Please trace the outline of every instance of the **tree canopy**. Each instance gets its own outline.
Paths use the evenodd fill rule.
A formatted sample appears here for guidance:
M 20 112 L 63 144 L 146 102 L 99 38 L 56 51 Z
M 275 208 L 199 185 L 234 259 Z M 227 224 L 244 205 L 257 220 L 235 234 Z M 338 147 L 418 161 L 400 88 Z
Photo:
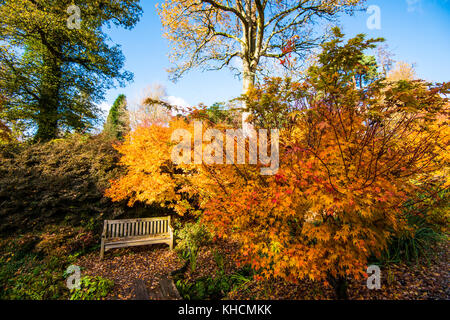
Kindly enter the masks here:
M 83 131 L 92 127 L 100 111 L 95 105 L 103 99 L 105 91 L 117 84 L 121 85 L 132 78 L 132 74 L 122 70 L 124 59 L 119 46 L 111 44 L 103 28 L 112 24 L 130 29 L 137 23 L 142 12 L 137 0 L 106 1 L 102 0 L 77 1 L 81 19 L 80 28 L 69 28 L 68 23 L 72 13 L 67 10 L 74 2 L 67 0 L 8 0 L 0 2 L 0 86 L 9 98 L 5 105 L 4 116 L 8 121 L 20 120 L 28 125 L 28 130 L 34 133 L 36 140 L 48 140 L 56 137 L 61 130 L 72 130 Z
M 321 36 L 314 33 L 312 27 L 319 19 L 329 19 L 341 12 L 354 10 L 362 0 L 341 0 L 299 1 L 285 0 L 281 1 L 253 0 L 223 1 L 217 0 L 167 0 L 157 7 L 159 12 L 165 32 L 164 36 L 169 39 L 172 45 L 171 59 L 177 65 L 171 70 L 174 80 L 193 67 L 202 67 L 213 70 L 220 69 L 226 66 L 236 70 L 244 79 L 244 94 L 249 86 L 254 84 L 256 73 L 261 71 L 265 60 L 273 58 L 282 59 L 291 54 L 303 55 L 305 51 L 314 47 L 320 43 Z M 239 59 L 236 64 L 231 63 L 234 58 Z M 241 64 L 243 68 L 235 66 Z
M 128 198 L 130 205 L 138 201 L 150 204 L 157 202 L 173 208 L 180 214 L 198 214 L 198 207 L 203 211 L 202 220 L 216 236 L 237 240 L 241 244 L 240 263 L 251 263 L 260 278 L 280 278 L 293 282 L 303 279 L 319 280 L 334 287 L 341 298 L 346 296 L 345 282 L 348 277 L 359 279 L 365 274 L 368 260 L 372 255 L 379 256 L 386 247 L 391 234 L 408 228 L 403 212 L 406 201 L 419 201 L 417 194 L 433 185 L 440 190 L 449 186 L 446 168 L 449 144 L 448 117 L 448 104 L 449 84 L 433 84 L 422 81 L 390 81 L 383 78 L 372 78 L 372 63 L 364 63 L 367 50 L 374 48 L 381 39 L 366 39 L 363 34 L 344 42 L 344 35 L 336 28 L 333 38 L 324 44 L 317 63 L 308 70 L 307 77 L 302 82 L 274 79 L 249 91 L 249 104 L 254 124 L 257 128 L 259 123 L 278 123 L 280 130 L 280 167 L 277 175 L 261 176 L 259 169 L 264 164 L 212 164 L 172 163 L 171 156 L 176 144 L 170 140 L 174 129 L 191 130 L 195 114 L 185 120 L 173 119 L 168 126 L 153 125 L 139 128 L 130 134 L 122 145 L 116 148 L 123 154 L 121 162 L 127 169 L 127 174 L 112 183 L 106 194 L 117 202 Z M 274 112 L 287 108 L 283 124 L 252 107 L 265 99 L 277 107 Z M 216 126 L 211 121 L 208 125 L 222 131 L 227 127 L 224 123 Z M 207 150 L 213 143 L 204 140 L 202 150 Z M 183 144 L 190 145 L 190 141 L 183 140 Z

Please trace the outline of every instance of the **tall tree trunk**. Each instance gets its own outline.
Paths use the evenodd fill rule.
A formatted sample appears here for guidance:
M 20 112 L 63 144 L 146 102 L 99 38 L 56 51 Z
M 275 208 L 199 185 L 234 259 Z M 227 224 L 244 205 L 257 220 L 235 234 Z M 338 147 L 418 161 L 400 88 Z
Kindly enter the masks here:
M 255 72 L 251 70 L 250 66 L 248 64 L 244 62 L 243 73 L 243 94 L 246 95 L 251 86 L 255 85 Z M 244 136 L 249 136 L 250 132 L 253 127 L 252 125 L 246 122 L 250 114 L 249 112 L 243 112 L 242 115 L 242 129 L 243 127 Z M 247 107 L 246 101 L 243 101 L 243 108 L 246 109 Z
M 60 87 L 62 75 L 61 66 L 61 62 L 52 55 L 47 52 L 43 58 L 44 71 L 42 75 L 41 82 L 40 95 L 38 109 L 39 107 L 39 113 L 37 119 L 38 130 L 34 138 L 37 141 L 45 142 L 53 139 L 57 137 L 58 129 L 58 119 L 59 113 L 58 111 Z

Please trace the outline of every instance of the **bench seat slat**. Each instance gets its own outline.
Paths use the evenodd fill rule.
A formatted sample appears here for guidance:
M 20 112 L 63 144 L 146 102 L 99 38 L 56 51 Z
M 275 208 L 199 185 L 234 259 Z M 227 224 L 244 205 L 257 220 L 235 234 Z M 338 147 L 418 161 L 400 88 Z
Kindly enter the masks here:
M 159 239 L 167 239 L 169 236 L 168 232 L 167 234 L 159 234 L 148 236 L 149 235 L 143 236 L 123 237 L 119 237 L 111 239 L 106 239 L 108 240 L 104 243 L 107 244 L 108 244 L 120 242 L 124 243 L 128 241 L 131 242 L 135 241 Z
M 133 246 L 137 246 L 154 244 L 158 244 L 165 243 L 170 245 L 171 240 L 167 238 L 162 238 L 164 239 L 144 239 L 139 241 L 135 241 L 129 242 L 131 241 L 123 242 L 117 242 L 106 244 L 104 250 L 107 251 L 111 249 L 119 248 L 123 248 Z

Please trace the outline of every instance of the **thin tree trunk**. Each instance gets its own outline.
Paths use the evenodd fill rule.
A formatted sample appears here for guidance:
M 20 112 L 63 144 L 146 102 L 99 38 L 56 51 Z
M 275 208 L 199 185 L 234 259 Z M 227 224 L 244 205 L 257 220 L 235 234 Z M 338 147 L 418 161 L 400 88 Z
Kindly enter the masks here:
M 243 94 L 245 95 L 247 94 L 249 89 L 255 84 L 255 73 L 247 66 L 246 66 L 244 62 L 243 79 Z M 242 115 L 242 126 L 244 134 L 244 136 L 249 136 L 251 131 L 254 127 L 252 125 L 246 122 L 248 117 L 250 116 L 250 112 L 243 112 Z M 246 101 L 244 99 L 243 104 L 243 109 L 246 109 L 247 107 Z

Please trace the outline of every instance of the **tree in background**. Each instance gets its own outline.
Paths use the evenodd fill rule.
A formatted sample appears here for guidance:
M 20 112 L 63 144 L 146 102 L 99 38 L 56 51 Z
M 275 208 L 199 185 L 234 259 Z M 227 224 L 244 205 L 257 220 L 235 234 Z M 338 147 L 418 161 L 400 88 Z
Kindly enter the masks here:
M 107 119 L 105 123 L 103 132 L 109 137 L 113 139 L 117 139 L 121 140 L 130 130 L 130 122 L 129 113 L 127 107 L 127 100 L 125 95 L 121 94 L 115 101 L 109 112 Z
M 153 83 L 144 89 L 140 98 L 136 105 L 133 106 L 133 109 L 129 110 L 130 116 L 130 122 L 132 129 L 136 129 L 139 126 L 149 126 L 153 123 L 169 122 L 171 115 L 170 110 L 166 107 L 167 103 L 167 94 L 166 89 L 161 83 Z
M 321 18 L 330 19 L 340 13 L 353 10 L 362 1 L 358 0 L 348 0 L 294 1 L 290 0 L 274 1 L 248 0 L 229 1 L 211 0 L 167 0 L 157 7 L 165 30 L 164 36 L 170 40 L 172 47 L 171 59 L 177 66 L 170 70 L 174 80 L 178 78 L 191 68 L 202 67 L 208 70 L 217 70 L 227 66 L 234 70 L 232 60 L 237 58 L 242 67 L 237 67 L 237 72 L 243 79 L 243 93 L 246 94 L 249 87 L 255 84 L 256 73 L 261 71 L 265 59 L 283 59 L 292 53 L 301 56 L 305 51 L 314 47 L 320 42 L 320 37 L 315 35 L 312 30 L 312 25 Z
M 138 22 L 142 10 L 137 0 L 106 1 L 102 0 L 77 1 L 81 20 L 80 28 L 68 28 L 69 15 L 68 9 L 74 2 L 70 0 L 7 0 L 0 3 L 0 85 L 10 98 L 4 106 L 8 121 L 20 120 L 28 125 L 29 129 L 33 129 L 35 141 L 44 141 L 56 138 L 60 130 L 72 130 L 83 131 L 90 128 L 97 119 L 100 110 L 95 105 L 103 99 L 105 91 L 117 84 L 121 85 L 132 78 L 131 73 L 122 71 L 124 59 L 119 46 L 110 44 L 108 36 L 101 29 L 112 24 L 130 29 Z
M 233 105 L 234 101 L 229 101 L 228 103 L 220 102 L 215 102 L 209 107 L 205 109 L 210 121 L 211 121 L 215 124 L 219 124 L 223 123 L 228 124 L 233 124 L 235 127 L 239 125 L 240 119 L 240 115 L 236 109 Z
M 169 70 L 174 80 L 178 79 L 187 71 L 196 67 L 201 67 L 205 70 L 217 70 L 227 67 L 235 71 L 243 80 L 243 95 L 247 94 L 248 89 L 255 84 L 257 74 L 264 70 L 263 65 L 270 60 L 277 59 L 286 67 L 293 70 L 298 67 L 297 63 L 290 61 L 293 55 L 303 58 L 305 53 L 319 44 L 323 36 L 314 34 L 313 25 L 322 19 L 329 20 L 343 12 L 352 12 L 363 0 L 304 0 L 300 1 L 288 0 L 277 1 L 245 0 L 228 1 L 218 0 L 167 0 L 157 8 L 165 31 L 164 35 L 172 44 L 171 61 L 177 65 Z M 248 113 L 243 111 L 242 118 L 242 125 L 245 135 L 249 134 Z M 243 110 L 248 107 L 243 100 Z
M 403 80 L 412 81 L 416 79 L 417 79 L 416 73 L 413 65 L 410 64 L 406 62 L 401 61 L 397 61 L 393 69 L 389 71 L 387 78 L 392 81 L 398 81 Z

